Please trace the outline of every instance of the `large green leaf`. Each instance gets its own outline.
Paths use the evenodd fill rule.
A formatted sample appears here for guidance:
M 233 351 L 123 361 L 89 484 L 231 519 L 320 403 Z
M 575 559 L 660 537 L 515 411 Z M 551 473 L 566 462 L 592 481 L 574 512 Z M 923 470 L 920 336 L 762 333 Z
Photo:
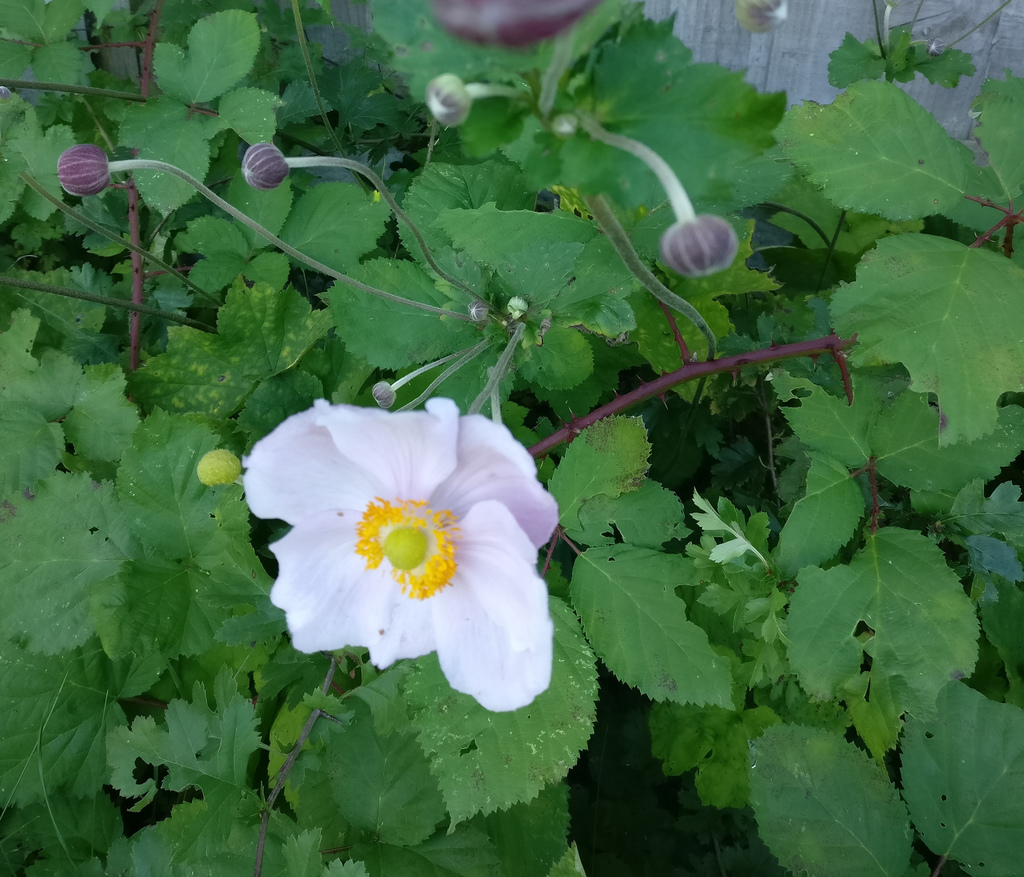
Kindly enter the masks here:
M 1024 132 L 1024 78 L 1016 77 L 1006 70 L 1004 80 L 990 79 L 985 82 L 973 105 L 973 110 L 979 114 L 979 127 L 973 132 L 981 141 L 989 160 L 989 164 L 1004 191 L 991 194 L 1010 199 L 1018 197 L 1024 187 L 1024 152 L 1019 148 Z
M 935 544 L 916 532 L 886 527 L 867 539 L 866 545 L 850 563 L 825 570 L 812 566 L 801 571 L 790 605 L 787 632 L 791 644 L 787 655 L 803 686 L 812 696 L 824 699 L 837 697 L 858 678 L 865 654 L 871 657 L 870 680 L 886 679 L 898 713 L 904 711 L 918 717 L 934 716 L 936 696 L 951 674 L 969 675 L 978 657 L 978 623 L 973 606 Z
M 480 706 L 473 698 L 450 689 L 433 654 L 417 662 L 405 687 L 419 741 L 431 760 L 453 823 L 463 822 L 479 812 L 486 813 L 533 798 L 544 785 L 563 779 L 592 733 L 597 685 L 595 662 L 570 607 L 552 597 L 551 609 L 555 624 L 554 662 L 550 687 L 527 706 L 511 712 L 493 713 Z
M 405 877 L 501 877 L 500 863 L 494 846 L 486 834 L 474 826 L 460 826 L 446 834 L 442 832 L 414 847 L 404 847 L 382 843 L 360 843 L 353 848 L 352 855 L 363 863 L 370 877 L 391 877 L 396 874 Z
M 945 239 L 922 235 L 901 235 L 881 240 L 860 264 L 856 282 L 835 292 L 831 308 L 837 331 L 846 336 L 857 332 L 859 344 L 850 354 L 856 363 L 902 362 L 911 374 L 913 391 L 936 394 L 943 417 L 938 439 L 943 446 L 962 440 L 970 441 L 992 431 L 996 424 L 996 401 L 1004 392 L 1019 392 L 1024 386 L 1024 310 L 1019 306 L 1024 289 L 1024 270 L 1001 256 Z
M 571 585 L 572 600 L 595 652 L 616 676 L 652 699 L 729 707 L 732 703 L 730 662 L 713 650 L 703 629 L 686 619 L 686 603 L 675 594 L 675 587 L 693 579 L 692 561 L 684 557 L 630 546 L 591 549 L 576 560 Z
M 1021 839 L 1024 829 L 1024 709 L 991 701 L 961 682 L 951 682 L 938 694 L 938 714 L 933 719 L 908 722 L 903 748 L 902 763 L 903 794 L 916 827 L 931 851 L 963 863 L 971 873 L 982 873 L 996 877 L 1013 877 L 1021 872 Z
M 840 208 L 902 220 L 924 217 L 950 209 L 961 201 L 973 158 L 969 149 L 946 135 L 934 117 L 891 82 L 857 82 L 828 106 L 807 102 L 788 111 L 777 134 L 786 156 L 802 168 L 810 180 L 823 188 L 826 196 Z
M 885 773 L 860 750 L 833 732 L 796 725 L 780 725 L 769 728 L 751 744 L 751 798 L 761 837 L 784 866 L 797 873 L 808 873 L 820 877 L 903 877 L 910 862 L 912 836 L 906 809 Z

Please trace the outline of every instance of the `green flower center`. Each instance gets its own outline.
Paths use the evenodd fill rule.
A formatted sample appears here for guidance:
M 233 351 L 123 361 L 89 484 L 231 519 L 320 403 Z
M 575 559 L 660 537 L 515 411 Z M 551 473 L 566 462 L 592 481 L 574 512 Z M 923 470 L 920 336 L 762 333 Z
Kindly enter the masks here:
M 426 533 L 422 529 L 413 527 L 405 527 L 392 530 L 384 539 L 383 552 L 394 568 L 401 570 L 411 570 L 417 568 L 424 561 L 427 551 L 428 539 Z

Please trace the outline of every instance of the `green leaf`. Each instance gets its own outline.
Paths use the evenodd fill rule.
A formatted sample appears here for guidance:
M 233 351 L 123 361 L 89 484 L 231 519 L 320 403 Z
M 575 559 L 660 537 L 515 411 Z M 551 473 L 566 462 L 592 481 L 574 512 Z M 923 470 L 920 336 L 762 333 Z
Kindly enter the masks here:
M 260 743 L 252 704 L 239 695 L 230 669 L 223 668 L 216 679 L 216 709 L 209 709 L 205 688 L 198 681 L 194 686 L 191 702 L 179 699 L 170 702 L 165 713 L 165 723 L 159 726 L 149 715 L 136 718 L 130 728 L 116 728 L 107 736 L 107 757 L 111 766 L 110 783 L 127 798 L 140 798 L 135 810 L 149 803 L 161 789 L 179 793 L 194 787 L 202 790 L 203 800 L 188 806 L 201 808 L 204 817 L 191 823 L 173 854 L 174 860 L 183 861 L 195 854 L 204 855 L 225 842 L 244 802 L 256 803 L 248 781 L 248 762 Z M 135 766 L 138 759 L 156 768 L 162 765 L 167 769 L 166 775 L 154 770 L 139 783 Z
M 877 42 L 873 40 L 859 41 L 852 34 L 847 33 L 841 45 L 829 55 L 828 76 L 829 84 L 836 88 L 843 89 L 860 80 L 877 80 L 886 73 L 886 61 L 881 57 Z
M 474 827 L 461 826 L 447 834 L 440 834 L 414 847 L 402 847 L 385 844 L 360 843 L 353 847 L 351 854 L 362 861 L 371 877 L 391 877 L 396 874 L 405 877 L 501 877 L 500 865 L 495 849 L 486 834 Z
M 801 568 L 826 561 L 853 536 L 856 526 L 864 512 L 864 498 L 858 485 L 851 477 L 848 468 L 826 455 L 810 454 L 811 467 L 808 473 L 805 494 L 795 505 L 779 536 L 778 556 L 780 567 L 789 574 L 794 574 Z
M 63 431 L 58 424 L 50 423 L 29 404 L 3 401 L 0 405 L 0 441 L 5 449 L 0 468 L 0 494 L 10 494 L 34 484 L 41 478 L 52 474 L 61 456 L 65 441 Z
M 223 96 L 218 105 L 218 111 L 221 121 L 233 129 L 241 139 L 249 143 L 271 142 L 276 129 L 275 109 L 283 104 L 282 100 L 274 94 L 263 89 L 255 88 L 239 88 Z
M 76 453 L 89 458 L 114 461 L 119 459 L 139 422 L 137 410 L 125 397 L 126 380 L 121 369 L 113 364 L 85 366 L 84 377 L 75 390 L 74 406 L 65 418 L 64 427 L 68 440 L 75 445 Z
M 791 642 L 788 657 L 803 686 L 811 696 L 826 699 L 842 695 L 843 687 L 858 677 L 865 652 L 872 659 L 870 678 L 887 677 L 898 708 L 920 718 L 934 715 L 936 695 L 952 674 L 970 674 L 978 657 L 976 612 L 935 544 L 919 533 L 888 527 L 868 538 L 865 546 L 848 565 L 824 570 L 814 567 L 802 569 L 790 605 L 787 634 Z M 866 624 L 866 637 L 857 637 Z
M 45 0 L 0 0 L 0 19 L 3 23 L 3 29 L 11 35 L 32 41 L 45 42 L 44 22 L 46 13 Z
M 321 877 L 324 870 L 322 863 L 322 857 L 319 851 L 321 843 L 321 833 L 319 829 L 303 831 L 289 837 L 285 843 L 284 856 L 287 870 L 282 877 Z
M 560 523 L 568 529 L 579 529 L 578 513 L 585 502 L 602 494 L 615 497 L 641 486 L 649 465 L 648 461 L 651 448 L 643 423 L 639 418 L 616 417 L 602 420 L 585 430 L 569 447 L 549 483 L 549 489 L 558 502 L 560 510 Z
M 255 14 L 232 9 L 216 13 L 199 20 L 191 30 L 188 37 L 188 54 L 174 44 L 158 43 L 153 56 L 154 70 L 163 92 L 186 104 L 206 102 L 225 93 L 250 71 L 259 48 L 260 32 Z
M 239 425 L 248 432 L 253 442 L 268 434 L 289 416 L 311 408 L 315 399 L 325 398 L 324 389 L 319 379 L 304 371 L 294 369 L 262 381 L 248 399 L 238 418 Z
M 72 84 L 88 84 L 87 73 L 91 68 L 86 56 L 73 42 L 60 41 L 34 49 L 32 56 L 32 73 L 42 81 L 54 81 Z
M 96 484 L 84 473 L 75 475 L 57 474 L 35 486 L 35 494 L 4 499 L 0 505 L 0 599 L 5 609 L 0 615 L 0 636 L 16 638 L 30 650 L 53 654 L 85 643 L 95 630 L 87 602 L 90 586 L 115 572 L 125 556 L 124 530 L 110 484 Z
M 356 702 L 355 718 L 332 736 L 331 743 L 335 799 L 342 815 L 353 827 L 369 832 L 383 843 L 413 847 L 433 834 L 436 825 L 445 818 L 445 808 L 437 782 L 431 773 L 428 761 L 413 732 L 377 734 L 369 706 Z
M 686 619 L 686 603 L 674 593 L 675 587 L 693 578 L 692 562 L 684 557 L 628 546 L 590 549 L 577 559 L 571 583 L 571 598 L 594 650 L 616 676 L 654 700 L 731 706 L 732 679 L 729 662 L 712 649 L 704 630 Z
M 568 389 L 581 383 L 593 372 L 594 364 L 590 346 L 579 331 L 552 325 L 543 335 L 542 344 L 531 347 L 520 364 L 521 374 L 528 380 L 546 389 Z
M 824 730 L 791 725 L 771 726 L 751 745 L 751 783 L 752 802 L 761 837 L 784 867 L 822 877 L 903 877 L 910 862 L 912 837 L 905 807 L 884 772 L 874 765 L 864 753 L 838 735 Z
M 1018 147 L 1020 139 L 1024 134 L 1024 78 L 1015 77 L 1007 69 L 1004 81 L 989 78 L 982 87 L 981 92 L 972 105 L 973 111 L 980 113 L 979 124 L 974 133 L 981 141 L 989 160 L 990 165 L 1004 190 L 1003 195 L 1009 199 L 1015 199 L 1024 189 L 1024 156 Z
M 190 272 L 190 279 L 207 292 L 216 292 L 233 282 L 245 266 L 251 247 L 239 230 L 239 226 L 225 219 L 208 216 L 203 216 L 189 222 L 187 230 L 178 235 L 174 245 L 183 253 L 196 253 L 201 256 Z
M 993 702 L 961 682 L 949 682 L 938 695 L 938 714 L 934 719 L 909 721 L 903 744 L 902 767 L 903 794 L 918 832 L 931 851 L 963 863 L 968 871 L 1004 877 L 1020 873 L 1020 837 L 1024 829 L 1024 797 L 1019 793 L 1024 783 L 1024 711 L 1012 705 Z
M 995 402 L 1003 392 L 1021 390 L 1024 355 L 1019 339 L 1024 336 L 1024 316 L 1016 291 L 1024 286 L 1024 270 L 1001 256 L 939 237 L 920 235 L 902 235 L 882 240 L 861 262 L 855 283 L 837 290 L 830 308 L 839 334 L 858 333 L 858 345 L 850 355 L 855 363 L 903 362 L 910 373 L 914 392 L 937 394 L 943 418 L 939 436 L 940 445 L 973 440 L 994 430 L 997 414 Z
M 547 877 L 551 868 L 563 854 L 569 829 L 568 786 L 564 782 L 545 786 L 533 800 L 487 814 L 483 821 L 488 834 L 498 851 L 504 877 Z
M 895 220 L 922 218 L 951 208 L 961 201 L 972 159 L 969 149 L 947 136 L 933 116 L 893 84 L 885 82 L 857 82 L 828 106 L 807 102 L 790 110 L 777 131 L 785 155 L 803 169 L 812 182 L 822 187 L 827 197 L 840 208 L 879 215 Z
M 218 334 L 214 335 L 186 327 L 169 329 L 168 351 L 149 360 L 145 368 L 131 374 L 130 388 L 133 395 L 148 406 L 180 411 L 198 411 L 214 417 L 224 417 L 234 412 L 258 381 L 290 369 L 328 330 L 330 319 L 326 311 L 311 312 L 307 302 L 294 290 L 278 291 L 264 284 L 256 284 L 250 289 L 239 282 L 230 289 L 218 316 Z
M 987 499 L 984 493 L 984 482 L 979 478 L 963 488 L 957 496 L 946 520 L 969 533 L 989 535 L 997 532 L 1013 542 L 1024 543 L 1024 504 L 1021 500 L 1021 488 L 1010 482 L 999 484 Z
M 314 186 L 296 202 L 280 233 L 282 240 L 306 255 L 338 271 L 350 272 L 357 266 L 360 258 L 374 249 L 390 214 L 386 202 L 371 200 L 356 184 L 329 182 Z
M 232 179 L 228 189 L 227 201 L 274 234 L 279 234 L 291 209 L 294 192 L 288 177 L 278 186 L 270 190 L 261 190 L 255 189 L 246 183 L 242 174 L 238 173 Z M 253 249 L 264 249 L 270 246 L 267 240 L 240 223 L 235 226 Z
M 94 640 L 82 649 L 47 657 L 29 652 L 25 647 L 5 640 L 0 642 L 0 737 L 5 743 L 0 749 L 0 801 L 21 806 L 57 795 L 92 796 L 109 780 L 104 753 L 105 734 L 126 722 L 117 700 L 123 688 L 114 681 L 112 666 Z
M 1006 702 L 1024 706 L 1024 590 L 1011 584 L 996 581 L 993 586 L 997 599 L 982 601 L 982 624 L 985 635 L 1002 660 L 1009 686 Z
M 431 760 L 431 768 L 437 778 L 454 825 L 480 812 L 485 814 L 533 798 L 544 785 L 563 779 L 592 733 L 597 688 L 595 662 L 570 607 L 552 597 L 551 610 L 555 625 L 554 662 L 550 687 L 527 706 L 511 712 L 492 713 L 479 705 L 472 697 L 451 690 L 433 654 L 415 663 L 405 688 L 420 743 Z
M 579 510 L 580 530 L 567 531 L 571 538 L 592 546 L 611 544 L 616 541 L 609 525 L 613 524 L 625 543 L 639 547 L 659 549 L 669 540 L 685 538 L 691 532 L 684 522 L 684 508 L 678 497 L 655 481 L 645 480 L 639 489 L 616 496 L 599 495 L 586 502 Z

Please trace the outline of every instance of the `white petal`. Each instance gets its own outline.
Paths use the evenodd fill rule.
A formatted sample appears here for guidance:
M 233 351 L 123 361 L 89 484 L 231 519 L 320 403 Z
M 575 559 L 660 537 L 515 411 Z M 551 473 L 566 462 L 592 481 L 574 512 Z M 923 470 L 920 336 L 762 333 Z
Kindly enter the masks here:
M 429 600 L 418 600 L 399 593 L 391 603 L 388 625 L 377 630 L 385 632 L 369 645 L 371 661 L 379 668 L 388 667 L 398 659 L 418 657 L 436 650 L 436 635 Z
M 434 508 L 446 508 L 461 517 L 476 503 L 489 499 L 497 500 L 507 507 L 536 548 L 548 542 L 558 519 L 557 503 L 538 481 L 535 463 L 529 453 L 512 435 L 508 429 L 480 415 L 465 416 L 459 421 L 458 466 L 438 488 L 430 499 Z
M 456 466 L 459 416 L 456 404 L 447 398 L 428 401 L 426 412 L 391 412 L 345 405 L 339 405 L 318 409 L 318 423 L 329 430 L 339 451 L 365 472 L 370 473 L 381 484 L 378 495 L 387 500 L 427 499 L 439 483 L 449 476 Z
M 355 537 L 354 527 L 361 517 L 360 512 L 344 511 L 343 516 L 333 513 L 324 513 L 305 519 L 285 536 L 270 546 L 279 562 L 279 575 L 271 591 L 271 601 L 285 612 L 294 647 L 303 652 L 338 649 L 345 646 L 364 647 L 380 639 L 379 630 L 386 629 L 390 622 L 392 604 L 400 588 L 383 569 L 366 570 L 365 559 L 354 553 Z
M 263 518 L 278 518 L 294 525 L 309 515 L 346 508 L 364 508 L 380 491 L 380 486 L 339 451 L 329 431 L 318 424 L 323 411 L 332 406 L 319 399 L 313 408 L 288 418 L 267 436 L 257 442 L 243 462 L 247 468 L 243 478 L 247 501 L 254 514 Z

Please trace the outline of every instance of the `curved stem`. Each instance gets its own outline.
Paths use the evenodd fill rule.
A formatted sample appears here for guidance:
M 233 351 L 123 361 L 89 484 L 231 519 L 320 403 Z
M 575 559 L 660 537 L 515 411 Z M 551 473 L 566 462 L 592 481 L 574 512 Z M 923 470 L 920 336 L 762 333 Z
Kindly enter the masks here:
M 628 137 L 607 131 L 592 117 L 582 114 L 577 117 L 581 127 L 594 139 L 632 154 L 645 163 L 658 178 L 667 195 L 677 220 L 684 223 L 695 222 L 696 214 L 688 195 L 675 173 L 663 158 L 643 143 Z
M 493 399 L 501 382 L 508 373 L 513 355 L 525 332 L 525 323 L 519 322 L 516 327 L 509 342 L 495 365 L 490 369 L 488 381 L 484 388 L 471 405 L 466 414 L 478 414 L 487 400 L 492 400 L 492 417 L 493 415 Z
M 135 303 L 121 299 L 97 295 L 68 288 L 11 277 L 7 275 L 0 275 L 0 286 L 33 290 L 96 303 L 126 310 L 139 314 L 146 314 L 207 332 L 216 333 L 214 327 L 202 322 L 140 303 Z
M 988 21 L 998 14 L 1010 4 L 1014 0 L 1005 0 L 999 7 L 987 16 L 980 22 L 960 37 L 947 45 L 947 49 L 951 48 L 985 25 Z
M 57 82 L 39 82 L 31 80 L 0 78 L 0 86 L 6 86 L 12 89 L 25 89 L 61 92 L 74 94 L 91 95 L 99 97 L 107 97 L 136 102 L 145 102 L 148 98 L 141 94 L 132 93 L 108 89 L 80 86 Z
M 396 391 L 420 375 L 461 356 L 473 348 L 467 348 L 426 364 L 403 376 L 389 385 L 392 390 Z
M 395 295 L 360 282 L 302 253 L 279 238 L 261 225 L 220 197 L 198 180 L 176 166 L 160 161 L 144 159 L 127 160 L 111 162 L 109 166 L 111 173 L 127 170 L 156 170 L 172 174 L 187 183 L 214 204 L 264 238 L 286 254 L 319 272 L 355 288 L 386 300 L 438 315 L 471 322 L 470 315 L 431 306 Z
M 494 344 L 493 339 L 486 339 L 468 351 L 458 360 L 450 366 L 429 385 L 420 395 L 410 402 L 400 407 L 397 411 L 404 411 L 413 409 L 420 404 L 428 399 L 434 391 L 448 378 Z
M 887 59 L 887 42 L 883 38 L 881 27 L 878 15 L 877 4 L 877 0 L 872 0 L 872 6 L 876 35 L 882 59 Z
M 561 78 L 572 62 L 575 39 L 575 27 L 572 27 L 555 38 L 551 61 L 542 78 L 540 94 L 538 104 L 540 115 L 544 118 L 548 117 L 552 110 L 556 99 L 558 86 Z
M 400 207 L 381 178 L 371 169 L 361 162 L 347 158 L 327 156 L 310 156 L 306 157 L 285 158 L 286 164 L 291 168 L 326 167 L 341 167 L 361 175 L 378 191 L 398 220 L 402 222 L 409 228 L 422 252 L 427 263 L 437 275 L 454 287 L 470 295 L 475 300 L 478 296 L 472 288 L 447 273 L 436 263 L 426 242 L 417 226 L 404 210 Z
M 888 51 L 890 44 L 890 35 L 891 29 L 890 24 L 891 18 L 891 14 L 893 6 L 887 1 L 885 4 L 886 7 L 883 16 L 883 22 L 882 27 L 884 35 L 885 45 L 886 50 Z
M 827 246 L 830 244 L 830 238 L 824 231 L 819 224 L 814 221 L 811 217 L 795 209 L 777 202 L 765 201 L 761 205 L 775 212 L 784 212 L 794 216 L 806 222 L 821 238 Z
M 308 79 L 323 123 L 338 153 L 344 151 L 336 132 L 328 119 L 327 110 L 320 93 L 316 79 L 302 23 L 300 7 L 297 0 L 291 0 L 291 6 L 296 28 L 297 39 L 306 69 Z
M 523 97 L 524 92 L 512 86 L 498 84 L 471 82 L 469 83 L 463 83 L 467 93 L 474 99 L 484 99 L 498 97 L 505 97 L 513 99 L 517 99 Z
M 152 253 L 125 240 L 120 236 L 90 219 L 50 193 L 25 171 L 18 174 L 28 186 L 63 212 L 94 232 L 141 256 L 177 279 L 187 288 L 216 306 L 220 306 L 220 301 L 197 285 L 184 274 Z
M 633 275 L 656 299 L 685 316 L 704 336 L 708 344 L 708 359 L 714 359 L 717 348 L 717 341 L 714 333 L 696 309 L 661 283 L 640 258 L 604 196 L 595 196 L 585 199 L 588 207 L 623 262 Z

